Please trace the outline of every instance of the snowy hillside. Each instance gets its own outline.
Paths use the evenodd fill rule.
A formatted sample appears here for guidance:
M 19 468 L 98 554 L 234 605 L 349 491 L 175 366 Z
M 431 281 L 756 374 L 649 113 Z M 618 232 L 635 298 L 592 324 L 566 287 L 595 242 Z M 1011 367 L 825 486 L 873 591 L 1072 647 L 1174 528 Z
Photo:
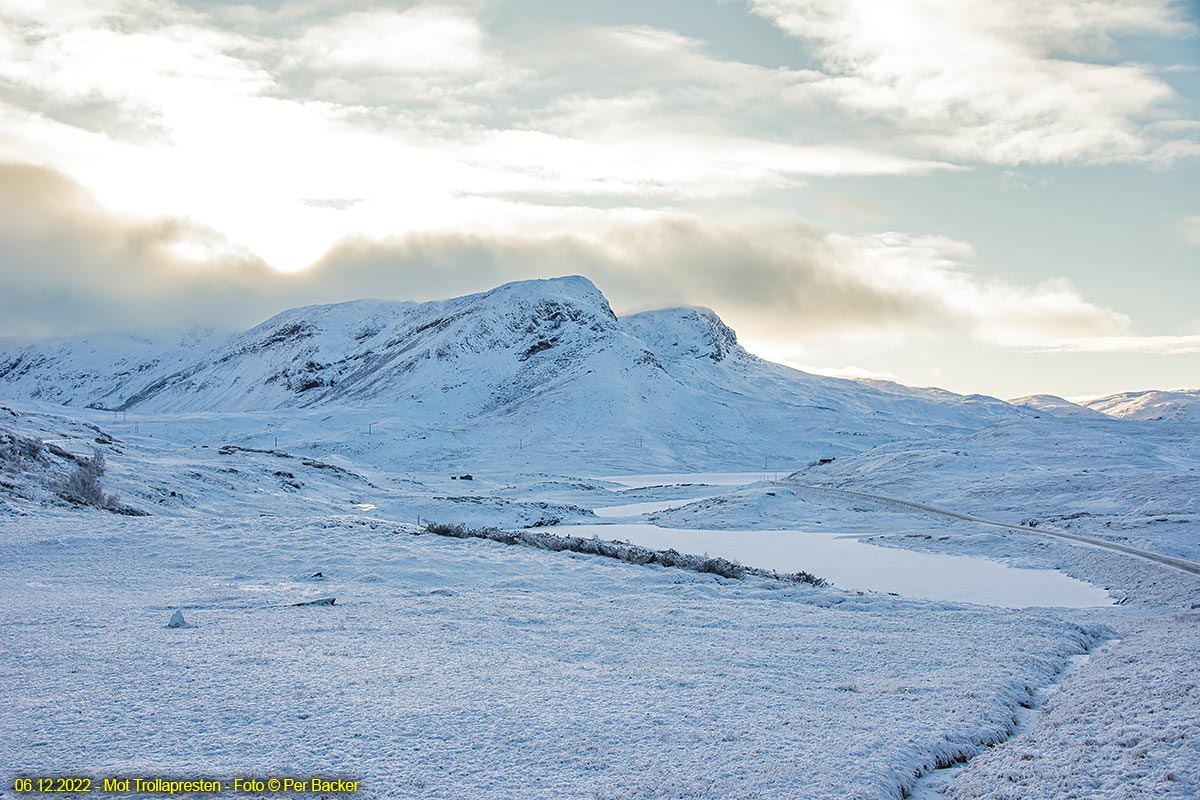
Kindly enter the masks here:
M 1127 419 L 1200 422 L 1200 390 L 1191 390 L 1182 389 L 1171 391 L 1154 390 L 1148 391 L 1123 393 L 1100 398 L 1086 403 L 1087 407 L 1118 418 Z
M 1010 401 L 1013 405 L 1027 409 L 1037 414 L 1043 414 L 1051 416 L 1072 418 L 1104 418 L 1104 413 L 1070 401 L 1058 396 L 1045 394 L 1038 394 L 1014 399 Z
M 803 484 L 839 487 L 917 501 L 1013 523 L 1026 521 L 1131 540 L 1138 546 L 1195 559 L 1200 557 L 1200 440 L 1192 426 L 1106 419 L 1059 418 L 1048 414 L 1040 419 L 992 426 L 973 433 L 924 441 L 897 442 L 795 473 L 793 479 Z M 678 522 L 696 523 L 679 515 Z
M 948 430 L 975 430 L 995 422 L 1026 417 L 1031 413 L 992 398 L 816 376 L 761 360 L 743 350 L 734 333 L 713 312 L 701 309 L 666 309 L 617 318 L 599 290 L 582 276 L 508 284 L 480 294 L 429 303 L 366 301 L 291 309 L 247 331 L 161 347 L 144 341 L 68 340 L 15 349 L 0 356 L 0 397 L 145 414 L 265 411 L 276 409 L 374 409 L 374 420 L 390 420 L 396 451 L 435 460 L 446 447 L 494 461 L 525 451 L 531 462 L 549 456 L 574 462 L 659 466 L 798 466 L 816 457 L 856 452 L 881 443 Z M 312 434 L 342 439 L 316 423 Z
M 103 398 L 115 396 L 125 387 L 184 369 L 191 361 L 228 336 L 217 331 L 198 329 L 175 336 L 163 334 L 137 336 L 126 334 L 100 334 L 84 337 L 26 342 L 15 340 L 0 340 L 0 384 L 5 397 L 23 398 L 70 406 L 103 405 Z

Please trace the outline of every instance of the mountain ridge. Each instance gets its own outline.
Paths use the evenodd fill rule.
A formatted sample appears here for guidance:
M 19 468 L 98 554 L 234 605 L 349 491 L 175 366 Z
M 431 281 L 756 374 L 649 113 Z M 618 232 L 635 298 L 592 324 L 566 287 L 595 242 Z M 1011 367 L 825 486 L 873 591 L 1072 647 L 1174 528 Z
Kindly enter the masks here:
M 1173 390 L 1148 390 L 1118 393 L 1088 401 L 1085 406 L 1114 418 L 1130 420 L 1180 422 L 1200 422 L 1200 389 L 1177 389 Z
M 434 458 L 434 445 L 479 457 L 489 453 L 502 459 L 529 446 L 529 458 L 567 452 L 594 460 L 603 449 L 645 464 L 765 462 L 778 453 L 790 463 L 860 451 L 885 442 L 972 431 L 1037 415 L 1038 408 L 1016 406 L 996 398 L 809 374 L 753 356 L 738 343 L 736 332 L 710 309 L 684 307 L 653 310 L 617 317 L 601 291 L 584 276 L 507 283 L 484 292 L 430 302 L 363 300 L 288 309 L 247 330 L 227 335 L 211 333 L 164 342 L 96 337 L 44 343 L 0 354 L 0 397 L 144 414 L 247 413 L 292 410 L 376 409 L 379 418 L 391 419 L 410 450 Z

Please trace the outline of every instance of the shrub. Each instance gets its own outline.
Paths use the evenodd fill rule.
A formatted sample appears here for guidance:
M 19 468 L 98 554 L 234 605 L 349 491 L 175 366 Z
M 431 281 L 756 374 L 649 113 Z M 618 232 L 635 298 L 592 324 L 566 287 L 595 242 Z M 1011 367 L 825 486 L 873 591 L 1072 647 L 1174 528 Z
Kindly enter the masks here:
M 553 534 L 530 530 L 506 531 L 495 528 L 471 529 L 462 524 L 433 523 L 425 525 L 425 532 L 459 539 L 474 538 L 487 539 L 511 545 L 521 545 L 556 552 L 569 551 L 611 558 L 638 565 L 656 564 L 665 567 L 672 567 L 739 580 L 751 576 L 793 583 L 806 583 L 816 587 L 824 587 L 830 585 L 825 580 L 803 571 L 781 575 L 773 571 L 745 567 L 732 560 L 678 553 L 675 549 L 656 550 L 628 543 L 592 538 Z
M 0 431 L 0 464 L 12 465 L 15 469 L 20 461 L 40 461 L 45 447 L 40 439 L 22 436 L 8 431 Z
M 19 446 L 19 454 L 28 460 L 35 461 L 40 460 L 44 451 L 44 445 L 40 439 L 20 437 L 18 440 Z
M 732 579 L 741 579 L 745 577 L 745 568 L 734 562 L 721 558 L 706 558 L 699 566 L 697 570 L 702 573 L 709 573 Z
M 100 450 L 94 450 L 91 458 L 79 459 L 73 473 L 65 480 L 60 488 L 60 495 L 70 501 L 78 504 L 107 509 L 118 508 L 119 502 L 116 495 L 104 492 L 100 480 L 106 469 L 104 455 Z
M 465 526 L 461 524 L 455 525 L 444 523 L 431 522 L 427 524 L 425 528 L 426 532 L 438 535 L 456 538 L 467 538 L 465 531 Z
M 806 571 L 797 571 L 799 572 L 790 573 L 780 576 L 782 580 L 795 583 L 806 583 L 818 587 L 825 587 L 829 585 L 828 581 L 822 578 L 816 576 Z

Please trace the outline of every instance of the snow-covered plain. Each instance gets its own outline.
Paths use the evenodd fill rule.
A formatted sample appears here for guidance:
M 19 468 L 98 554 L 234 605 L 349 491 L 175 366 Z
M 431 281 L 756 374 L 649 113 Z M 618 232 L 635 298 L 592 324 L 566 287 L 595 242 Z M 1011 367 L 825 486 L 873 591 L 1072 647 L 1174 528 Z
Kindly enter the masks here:
M 0 717 L 3 762 L 25 773 L 329 773 L 359 777 L 371 796 L 448 797 L 897 797 L 919 773 L 1005 738 L 1020 704 L 1080 652 L 1107 636 L 1104 628 L 1000 611 L 719 578 L 410 533 L 390 524 L 344 517 L 324 519 L 92 519 L 88 525 L 61 520 L 5 526 L 0 585 L 0 680 L 9 698 Z M 182 608 L 192 628 L 167 629 L 172 610 Z M 326 595 L 339 598 L 333 607 L 290 605 Z
M 330 772 L 360 777 L 370 797 L 897 797 L 935 766 L 988 752 L 954 773 L 959 798 L 979 796 L 976 769 L 1000 770 L 997 754 L 1010 752 L 1030 790 L 1010 789 L 1004 797 L 1122 797 L 1125 785 L 1143 785 L 1162 798 L 1194 796 L 1200 708 L 1189 696 L 1195 643 L 1177 630 L 1200 622 L 1195 578 L 1099 551 L 838 500 L 831 494 L 768 482 L 721 486 L 708 475 L 658 475 L 638 488 L 588 476 L 396 474 L 367 460 L 201 444 L 191 422 L 101 444 L 106 429 L 39 407 L 10 412 L 7 426 L 82 456 L 97 446 L 107 454 L 106 487 L 151 518 L 74 508 L 55 497 L 52 481 L 70 470 L 70 460 L 53 455 L 5 472 L 7 515 L 0 522 L 1 681 L 17 700 L 0 713 L 2 760 L 21 769 L 134 773 Z M 640 521 L 730 531 L 814 523 L 814 529 L 872 539 L 849 545 L 886 555 L 885 546 L 986 559 L 998 576 L 1013 565 L 1091 581 L 1102 600 L 1133 598 L 1121 606 L 1021 610 L 891 597 L 888 583 L 819 589 L 737 581 L 569 555 L 413 534 L 416 518 L 511 526 L 601 522 L 590 510 L 645 505 Z M 1061 688 L 1097 713 L 1063 719 L 1051 704 L 1015 739 L 1024 710 L 1075 654 L 1100 647 L 1099 654 Z M 1079 737 L 1137 755 L 1115 775 L 1098 755 L 1063 766 Z M 336 595 L 333 607 L 294 607 L 290 603 Z M 178 607 L 195 628 L 165 628 Z M 1100 699 L 1123 694 L 1129 700 L 1100 714 Z M 1155 708 L 1136 700 L 1143 691 L 1165 699 Z M 822 574 L 798 555 L 795 565 Z
M 1200 651 L 1200 579 L 1175 569 L 1026 532 L 1009 531 L 833 491 L 843 489 L 912 500 L 1002 521 L 1065 529 L 1167 554 L 1200 559 L 1200 435 L 1185 413 L 1120 418 L 1044 395 L 1017 402 L 806 375 L 753 358 L 711 312 L 681 308 L 617 318 L 589 282 L 576 278 L 511 286 L 439 304 L 362 303 L 292 310 L 244 334 L 44 343 L 0 355 L 0 499 L 0 761 L 7 773 L 164 774 L 336 774 L 362 779 L 365 796 L 429 798 L 902 798 L 1190 798 L 1200 795 L 1200 703 L 1194 671 Z M 743 580 L 419 533 L 426 521 L 657 537 L 657 543 L 830 577 L 830 589 L 755 578 Z M 104 453 L 109 511 L 63 500 L 62 483 L 94 450 Z M 166 627 L 177 609 L 191 626 Z M 333 596 L 333 606 L 293 605 Z

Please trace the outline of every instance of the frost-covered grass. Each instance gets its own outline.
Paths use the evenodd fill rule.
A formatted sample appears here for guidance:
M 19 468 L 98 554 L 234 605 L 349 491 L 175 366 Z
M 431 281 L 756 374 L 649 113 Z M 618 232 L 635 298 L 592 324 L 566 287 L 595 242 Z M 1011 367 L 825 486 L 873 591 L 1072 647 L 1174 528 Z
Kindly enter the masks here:
M 953 797 L 959 800 L 1010 800 L 1014 798 L 1194 798 L 1200 795 L 1200 734 L 1200 683 L 1196 675 L 1196 656 L 1200 651 L 1200 612 L 1172 614 L 1128 634 L 1128 639 L 1101 649 L 1089 659 L 1087 667 L 1052 693 L 1033 728 L 1004 747 L 982 754 L 955 785 Z
M 1039 615 L 913 602 L 763 581 L 728 582 L 712 575 L 649 568 L 591 556 L 395 532 L 395 526 L 350 519 L 132 519 L 95 514 L 86 526 L 73 519 L 0 521 L 0 679 L 8 699 L 0 710 L 0 763 L 23 772 L 337 772 L 362 778 L 369 796 L 521 798 L 896 798 L 918 773 L 1007 737 L 1020 705 L 1101 633 Z M 292 602 L 336 595 L 336 607 L 295 607 Z M 177 607 L 195 628 L 165 627 Z

